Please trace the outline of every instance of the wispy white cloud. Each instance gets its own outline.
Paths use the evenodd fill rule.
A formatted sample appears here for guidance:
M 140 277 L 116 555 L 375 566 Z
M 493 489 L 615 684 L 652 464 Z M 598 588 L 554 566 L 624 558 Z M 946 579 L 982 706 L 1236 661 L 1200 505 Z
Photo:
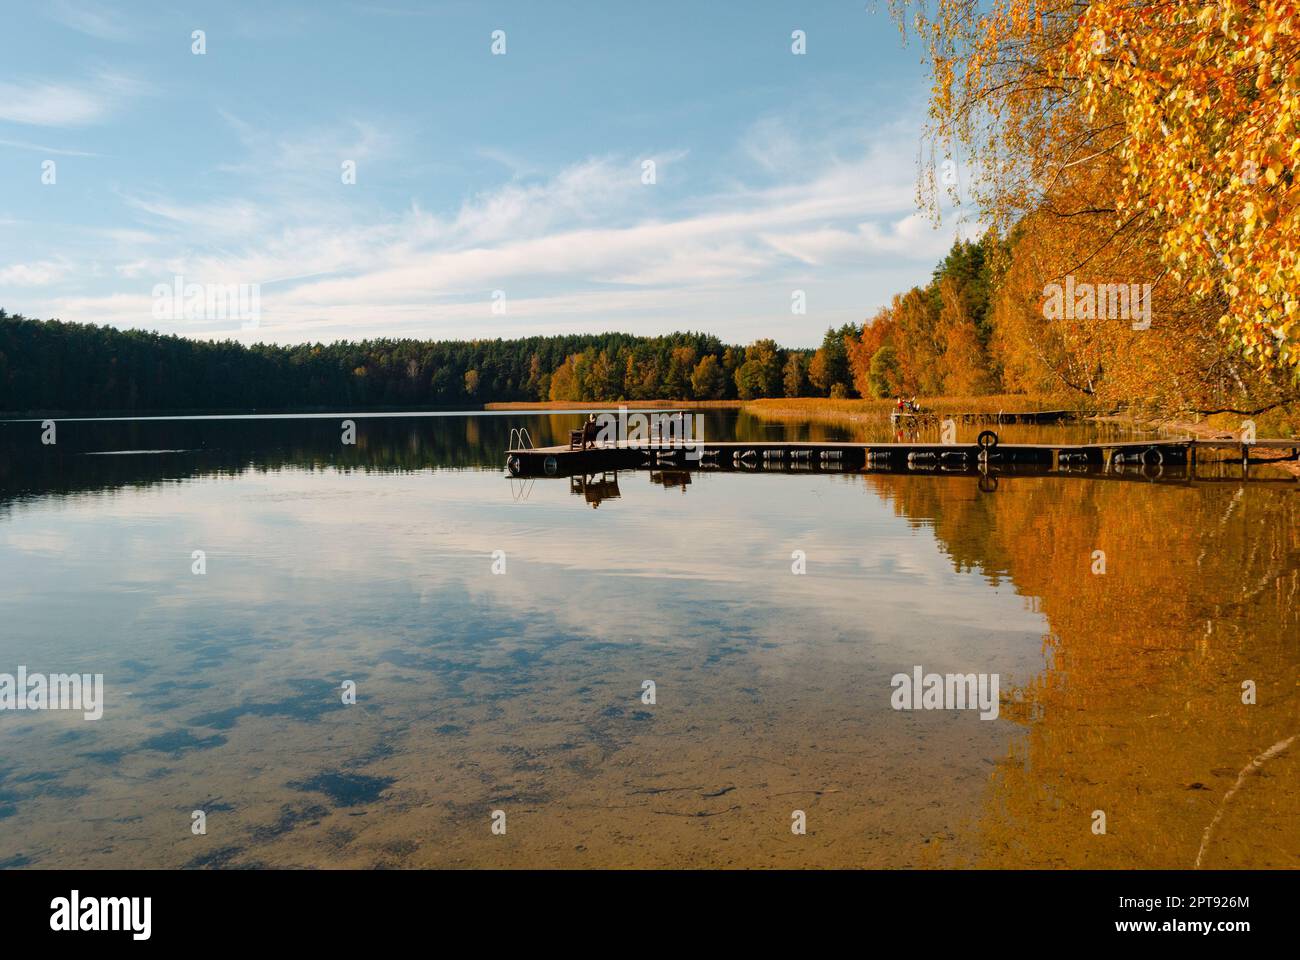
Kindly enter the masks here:
M 0 120 L 46 127 L 65 127 L 86 125 L 104 121 L 131 99 L 147 93 L 148 87 L 143 82 L 123 74 L 103 72 L 87 83 L 78 84 L 29 79 L 15 82 L 0 82 Z
M 110 105 L 103 97 L 91 90 L 63 84 L 30 81 L 17 83 L 0 83 L 0 120 L 34 125 L 59 127 L 92 123 L 102 119 L 109 111 Z
M 0 286 L 34 287 L 51 285 L 60 281 L 74 272 L 74 266 L 66 261 L 45 260 L 29 263 L 22 263 L 0 266 Z
M 799 162 L 803 153 L 803 147 L 797 135 L 792 131 L 788 122 L 776 116 L 767 116 L 753 123 L 741 139 L 740 147 L 744 155 L 760 168 L 770 173 L 785 172 Z
M 24 141 L 0 139 L 0 146 L 26 150 L 49 155 L 82 157 L 87 158 L 94 158 L 102 155 L 96 153 L 63 148 L 56 148 Z
M 351 160 L 360 166 L 391 155 L 400 140 L 394 132 L 372 121 L 351 119 L 340 125 L 290 134 L 279 128 L 271 129 L 263 128 L 227 110 L 218 113 L 236 135 L 246 155 L 246 160 L 222 163 L 216 168 L 221 172 L 256 178 L 261 181 L 277 180 L 303 187 L 309 182 L 338 184 L 342 161 Z M 332 177 L 322 177 L 322 171 L 331 171 Z
M 780 235 L 764 234 L 763 239 L 781 252 L 809 266 L 822 266 L 861 258 L 866 255 L 894 254 L 927 261 L 936 261 L 944 255 L 956 238 L 973 239 L 984 231 L 980 222 L 960 223 L 954 231 L 935 231 L 927 218 L 917 213 L 910 213 L 900 218 L 882 223 L 862 222 L 853 230 L 829 228 Z
M 50 15 L 64 25 L 87 35 L 110 41 L 123 41 L 129 39 L 130 33 L 125 23 L 125 17 L 117 10 L 105 4 L 92 2 L 88 0 L 54 0 L 47 8 Z
M 381 160 L 401 137 L 373 123 L 346 123 L 333 130 L 268 133 L 241 119 L 226 115 L 251 159 L 222 166 L 223 173 L 260 173 L 236 179 L 238 193 L 195 200 L 123 192 L 141 223 L 122 226 L 117 260 L 109 266 L 117 288 L 50 299 L 45 315 L 118 325 L 153 327 L 150 296 L 153 285 L 180 274 L 193 283 L 261 283 L 262 325 L 252 336 L 282 342 L 372 335 L 505 336 L 541 330 L 698 328 L 777 332 L 790 323 L 789 290 L 798 286 L 824 311 L 804 324 L 816 328 L 862 318 L 899 287 L 881 263 L 911 263 L 919 276 L 948 248 L 957 231 L 937 231 L 914 212 L 913 145 L 904 139 L 854 142 L 843 153 L 814 144 L 780 145 L 781 129 L 774 121 L 760 139 L 768 146 L 747 161 L 758 187 L 736 170 L 710 192 L 675 191 L 641 183 L 641 156 L 619 153 L 581 159 L 545 178 L 514 170 L 497 187 L 467 196 L 457 208 L 438 214 L 413 203 L 397 211 L 355 202 L 364 195 L 338 183 L 337 160 L 348 153 Z M 169 331 L 201 336 L 236 336 L 235 325 L 193 321 L 174 325 Z M 686 151 L 667 150 L 651 155 L 661 160 L 660 183 Z M 507 291 L 508 314 L 490 314 L 490 295 L 496 289 Z M 758 149 L 750 136 L 739 150 L 742 157 Z
M 223 238 L 237 237 L 246 238 L 262 230 L 267 222 L 267 214 L 255 203 L 245 200 L 218 201 L 186 204 L 163 198 L 121 194 L 126 203 L 155 221 L 182 228 L 200 228 L 211 236 Z

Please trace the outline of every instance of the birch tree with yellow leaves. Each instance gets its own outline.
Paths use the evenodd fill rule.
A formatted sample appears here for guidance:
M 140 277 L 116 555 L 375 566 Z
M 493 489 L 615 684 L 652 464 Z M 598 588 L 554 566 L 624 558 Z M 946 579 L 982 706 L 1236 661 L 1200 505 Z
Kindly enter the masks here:
M 935 213 L 944 197 L 973 204 L 988 225 L 1014 241 L 994 304 L 995 341 L 1004 368 L 1028 382 L 1065 387 L 1116 400 L 1153 396 L 1161 406 L 1255 410 L 1295 401 L 1300 393 L 1300 229 L 1295 180 L 1300 154 L 1300 0 L 1141 3 L 1100 0 L 1085 4 L 1060 0 L 936 0 L 930 3 L 894 0 L 892 8 L 906 35 L 918 37 L 934 80 L 919 198 Z M 1155 290 L 1151 329 L 1137 331 L 1111 317 L 1088 317 L 1071 326 L 1044 322 L 1038 290 L 1070 273 L 1097 282 L 1150 282 Z M 938 176 L 944 161 L 959 162 L 967 175 L 956 181 Z

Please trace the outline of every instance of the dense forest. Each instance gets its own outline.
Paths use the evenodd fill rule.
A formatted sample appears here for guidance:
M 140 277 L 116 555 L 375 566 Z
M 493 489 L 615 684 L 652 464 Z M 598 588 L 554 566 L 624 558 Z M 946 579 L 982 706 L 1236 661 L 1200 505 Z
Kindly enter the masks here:
M 788 385 L 798 395 L 809 390 L 808 371 L 824 367 L 809 351 L 787 350 L 766 339 L 745 347 L 724 345 L 717 337 L 691 333 L 642 338 L 618 333 L 466 341 L 372 340 L 282 346 L 193 340 L 147 332 L 23 318 L 0 311 L 0 412 L 74 411 L 257 410 L 475 405 L 485 402 L 547 400 L 744 399 L 783 395 Z M 835 383 L 818 374 L 825 393 L 847 390 L 842 363 Z M 844 354 L 843 337 L 828 334 L 836 357 Z

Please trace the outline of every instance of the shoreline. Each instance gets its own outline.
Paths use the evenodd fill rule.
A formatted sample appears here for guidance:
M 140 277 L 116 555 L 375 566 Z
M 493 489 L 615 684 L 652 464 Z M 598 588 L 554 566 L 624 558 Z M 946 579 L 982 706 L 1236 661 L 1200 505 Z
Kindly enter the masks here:
M 507 410 L 530 411 L 579 411 L 616 409 L 620 406 L 625 406 L 630 410 L 655 409 L 740 409 L 753 401 L 731 400 L 643 400 L 638 401 L 612 400 L 608 401 L 497 401 L 483 404 L 483 411 Z
M 535 411 L 611 409 L 622 405 L 632 409 L 738 409 L 754 415 L 772 418 L 783 416 L 851 417 L 864 414 L 882 414 L 887 417 L 894 407 L 893 399 L 835 399 L 819 397 L 765 398 L 749 400 L 676 400 L 500 401 L 483 404 L 483 410 L 506 410 Z M 923 405 L 925 412 L 968 412 L 972 413 L 1033 412 L 1054 409 L 1080 409 L 1081 415 L 1092 415 L 1067 398 L 1045 396 L 998 395 L 981 397 L 942 397 L 930 399 Z

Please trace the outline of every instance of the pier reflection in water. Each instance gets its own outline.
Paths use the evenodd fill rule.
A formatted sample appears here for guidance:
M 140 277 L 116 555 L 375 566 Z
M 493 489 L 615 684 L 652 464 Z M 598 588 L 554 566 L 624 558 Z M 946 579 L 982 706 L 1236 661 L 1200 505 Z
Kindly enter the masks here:
M 604 500 L 620 498 L 617 472 L 610 471 L 592 475 L 576 475 L 570 478 L 570 485 L 571 493 L 581 496 L 594 508 L 598 507 Z
M 1297 746 L 1276 748 L 1298 732 L 1300 527 L 1294 483 L 1175 483 L 1009 475 L 984 493 L 976 476 L 626 473 L 512 484 L 500 474 L 501 452 L 520 416 L 358 418 L 356 447 L 340 445 L 339 418 L 60 425 L 58 450 L 40 449 L 38 424 L 0 425 L 1 667 L 105 673 L 108 703 L 101 722 L 54 713 L 0 713 L 0 864 L 12 866 L 537 866 L 1171 866 L 1298 866 Z M 893 711 L 889 678 L 913 668 L 1000 674 L 1000 718 L 985 722 L 969 711 Z M 778 430 L 713 414 L 714 437 L 800 440 L 822 429 L 799 424 Z M 558 442 L 581 418 L 563 414 L 526 420 L 538 443 Z M 508 812 L 507 837 L 490 834 L 491 810 Z M 192 810 L 208 810 L 208 835 L 190 833 Z M 807 813 L 807 836 L 790 833 L 792 810 Z M 206 550 L 207 574 L 191 574 L 192 550 Z M 341 703 L 342 681 L 357 682 L 356 706 Z M 642 702 L 644 680 L 656 681 L 656 703 Z M 806 555 L 806 574 L 791 573 L 794 552 Z M 497 549 L 508 559 L 503 576 L 491 573 Z M 1092 833 L 1097 810 L 1106 813 L 1106 835 Z

